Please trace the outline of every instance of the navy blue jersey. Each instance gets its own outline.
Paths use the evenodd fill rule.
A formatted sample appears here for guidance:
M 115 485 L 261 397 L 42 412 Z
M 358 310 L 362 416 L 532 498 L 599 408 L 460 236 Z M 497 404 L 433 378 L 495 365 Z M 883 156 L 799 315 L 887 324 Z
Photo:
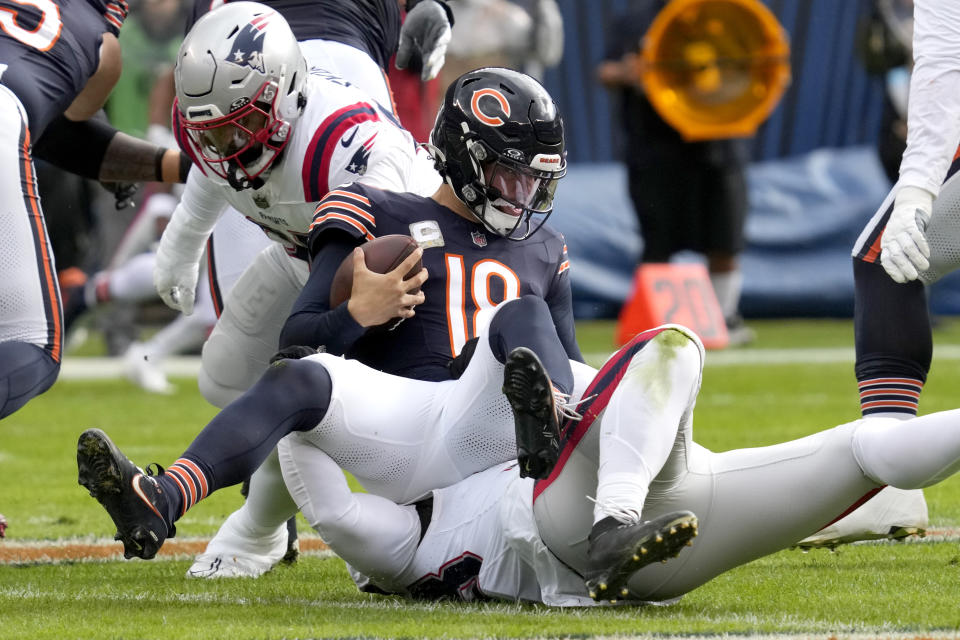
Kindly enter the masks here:
M 330 40 L 347 44 L 367 53 L 380 67 L 386 69 L 388 63 L 398 46 L 401 21 L 399 5 L 395 0 L 259 0 L 264 4 L 276 9 L 288 22 L 298 41 L 314 39 Z M 188 29 L 203 15 L 213 7 L 221 5 L 224 0 L 195 0 L 193 15 L 186 25 Z
M 509 241 L 460 216 L 431 199 L 408 193 L 389 192 L 354 184 L 332 190 L 319 204 L 310 236 L 310 246 L 324 252 L 327 239 L 352 239 L 352 246 L 376 237 L 392 234 L 410 235 L 424 248 L 423 264 L 430 275 L 423 287 L 426 302 L 417 307 L 415 316 L 402 322 L 394 330 L 377 329 L 362 331 L 342 349 L 332 349 L 382 371 L 423 380 L 449 379 L 448 363 L 488 320 L 493 308 L 502 301 L 533 293 L 548 302 L 558 333 L 571 358 L 580 358 L 575 343 L 566 245 L 560 233 L 546 226 L 524 242 Z M 321 273 L 315 261 L 310 281 L 323 281 L 327 286 L 307 286 L 294 307 L 294 315 L 303 311 L 347 315 L 345 303 L 335 310 L 329 311 L 329 283 L 334 273 L 328 264 Z M 349 246 L 337 258 L 349 253 Z M 328 299 L 309 300 L 320 295 Z
M 46 0 L 30 3 L 0 0 L 0 62 L 3 66 L 0 82 L 16 94 L 26 110 L 32 137 L 35 141 L 52 119 L 62 114 L 80 92 L 99 66 L 99 52 L 103 33 L 110 32 L 117 35 L 127 12 L 126 0 Z

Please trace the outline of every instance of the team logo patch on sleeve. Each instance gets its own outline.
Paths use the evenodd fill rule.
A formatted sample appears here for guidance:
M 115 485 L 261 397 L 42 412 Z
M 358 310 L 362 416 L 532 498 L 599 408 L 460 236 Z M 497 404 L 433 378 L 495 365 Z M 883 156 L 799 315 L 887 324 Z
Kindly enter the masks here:
M 366 172 L 369 158 L 372 150 L 377 133 L 375 133 L 370 137 L 356 151 L 353 155 L 350 162 L 346 168 L 349 172 L 362 175 Z M 357 134 L 355 130 L 353 135 Z

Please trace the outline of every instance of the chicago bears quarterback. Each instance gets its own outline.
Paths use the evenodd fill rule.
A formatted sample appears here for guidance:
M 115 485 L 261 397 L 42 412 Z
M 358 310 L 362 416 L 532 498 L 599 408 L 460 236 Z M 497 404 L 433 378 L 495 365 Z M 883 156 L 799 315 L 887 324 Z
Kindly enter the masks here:
M 326 352 L 300 360 L 279 360 L 252 388 L 213 419 L 179 460 L 160 475 L 143 475 L 99 429 L 83 432 L 77 449 L 80 480 L 113 516 L 128 554 L 151 558 L 186 510 L 214 490 L 235 483 L 259 466 L 283 435 L 301 430 L 364 481 L 369 489 L 397 500 L 410 500 L 488 466 L 514 458 L 520 445 L 525 474 L 537 475 L 545 470 L 558 425 L 556 396 L 575 391 L 571 361 L 582 361 L 575 339 L 566 248 L 562 236 L 542 223 L 551 212 L 553 192 L 566 171 L 562 121 L 547 91 L 529 76 L 503 68 L 471 71 L 455 81 L 447 92 L 430 139 L 445 182 L 430 199 L 351 184 L 331 191 L 318 205 L 307 245 L 313 257 L 310 278 L 283 333 L 287 342 L 325 347 Z M 216 560 L 191 569 L 198 575 L 259 575 L 284 555 L 283 523 L 296 508 L 286 493 L 274 499 L 274 523 L 251 522 L 246 505 L 229 519 L 205 553 Z M 365 271 L 361 244 L 370 237 L 397 232 L 408 233 L 422 245 L 395 270 L 384 275 Z M 328 294 L 335 266 L 353 253 L 355 283 L 349 300 L 330 310 Z M 398 315 L 406 319 L 395 330 L 368 329 Z M 403 278 L 419 258 L 428 267 L 408 279 Z M 515 389 L 535 387 L 533 398 L 517 397 Z M 473 357 L 456 359 L 470 344 Z M 251 492 L 264 468 L 252 478 Z
M 103 104 L 120 73 L 120 47 L 117 36 L 128 11 L 125 0 L 38 0 L 28 3 L 5 0 L 0 2 L 0 117 L 5 125 L 0 136 L 0 153 L 3 159 L 2 188 L 6 205 L 0 215 L 4 236 L 3 259 L 0 263 L 0 419 L 12 414 L 32 398 L 46 391 L 57 379 L 63 348 L 63 315 L 55 265 L 37 193 L 33 155 L 88 178 L 112 181 L 181 181 L 189 161 L 177 151 L 164 149 L 120 133 L 108 125 L 90 119 Z

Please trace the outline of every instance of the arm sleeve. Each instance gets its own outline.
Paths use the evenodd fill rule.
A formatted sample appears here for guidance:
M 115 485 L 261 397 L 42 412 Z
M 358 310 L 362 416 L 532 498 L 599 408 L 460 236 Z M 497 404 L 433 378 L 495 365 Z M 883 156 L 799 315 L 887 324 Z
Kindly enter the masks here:
M 100 179 L 100 169 L 109 146 L 118 131 L 108 123 L 97 118 L 81 121 L 72 121 L 61 114 L 50 123 L 34 145 L 33 152 L 36 157 L 67 171 L 94 180 Z
M 331 310 L 329 306 L 330 292 L 333 276 L 339 266 L 359 243 L 357 239 L 341 232 L 332 232 L 325 235 L 323 244 L 311 263 L 311 272 L 306 284 L 301 291 L 281 332 L 279 344 L 280 349 L 296 345 L 304 345 L 318 348 L 322 346 L 326 352 L 342 356 L 363 333 L 367 330 L 357 323 L 349 313 L 346 302 Z
M 196 264 L 200 259 L 206 242 L 225 207 L 224 201 L 219 188 L 199 172 L 191 171 L 180 202 L 172 214 L 171 219 L 164 231 L 157 252 L 157 264 L 165 266 L 189 264 Z
M 916 186 L 937 195 L 960 141 L 960 4 L 952 0 L 915 0 L 913 50 L 915 64 L 911 77 L 908 107 L 908 130 L 907 147 L 901 160 L 899 186 Z
M 569 275 L 563 275 L 557 279 L 546 299 L 559 338 L 564 347 L 569 359 L 584 363 L 584 360 L 576 340 L 575 321 L 572 305 L 572 293 Z
M 572 302 L 572 291 L 570 279 L 570 264 L 566 244 L 564 243 L 553 280 L 545 298 L 549 308 L 559 338 L 564 347 L 569 359 L 580 362 L 584 361 L 576 339 L 575 321 Z

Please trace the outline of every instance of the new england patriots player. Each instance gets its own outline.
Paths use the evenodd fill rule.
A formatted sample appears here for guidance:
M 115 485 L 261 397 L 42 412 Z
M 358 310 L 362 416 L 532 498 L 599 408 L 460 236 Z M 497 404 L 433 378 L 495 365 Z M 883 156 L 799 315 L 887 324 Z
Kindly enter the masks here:
M 787 547 L 863 502 L 886 485 L 910 489 L 929 486 L 960 470 L 960 410 L 945 411 L 905 421 L 869 416 L 800 439 L 770 446 L 713 453 L 692 440 L 693 411 L 702 376 L 703 348 L 692 332 L 674 324 L 643 332 L 612 356 L 584 391 L 580 420 L 568 420 L 563 426 L 559 461 L 545 479 L 522 479 L 515 465 L 498 465 L 430 494 L 429 498 L 407 505 L 375 495 L 351 492 L 331 450 L 316 447 L 311 432 L 296 432 L 278 444 L 283 476 L 305 518 L 344 561 L 361 589 L 419 598 L 528 600 L 561 606 L 582 606 L 604 601 L 662 602 L 675 599 L 734 567 Z
M 38 0 L 28 3 L 5 0 L 0 1 L 0 116 L 5 124 L 0 139 L 3 160 L 2 187 L 6 205 L 0 215 L 0 224 L 4 230 L 4 256 L 0 265 L 0 419 L 9 415 L 54 384 L 59 371 L 63 347 L 63 313 L 53 257 L 37 193 L 33 155 L 85 177 L 109 181 L 181 181 L 189 162 L 176 151 L 164 149 L 120 133 L 108 125 L 90 120 L 103 103 L 120 74 L 120 47 L 117 36 L 128 11 L 125 0 Z
M 443 0 L 411 0 L 406 3 L 407 15 L 401 26 L 400 4 L 395 0 L 269 0 L 264 3 L 284 16 L 298 40 L 309 67 L 322 70 L 363 91 L 382 108 L 394 113 L 393 97 L 386 75 L 387 64 L 395 52 L 397 68 L 420 66 L 423 81 L 435 77 L 443 63 L 453 21 L 452 12 Z M 258 253 L 269 245 L 269 239 L 256 227 L 239 216 L 227 214 L 222 216 L 215 227 L 207 246 L 209 289 L 219 314 L 235 282 Z M 197 0 L 187 25 L 189 29 L 202 15 L 224 4 L 224 0 Z M 221 407 L 235 396 L 228 396 L 218 385 L 206 385 L 208 400 Z M 212 346 L 208 359 L 215 359 L 217 355 Z M 365 165 L 360 161 L 355 166 L 360 169 Z
M 563 123 L 548 92 L 528 75 L 493 67 L 464 74 L 449 87 L 430 140 L 445 182 L 430 199 L 351 184 L 334 190 L 318 205 L 307 245 L 313 257 L 310 278 L 283 333 L 289 343 L 323 346 L 326 352 L 301 360 L 280 360 L 244 395 L 221 412 L 201 433 L 183 456 L 159 476 L 142 475 L 100 430 L 82 433 L 78 448 L 80 480 L 113 516 L 128 554 L 151 558 L 186 510 L 214 490 L 235 483 L 258 466 L 285 434 L 302 430 L 365 481 L 369 489 L 397 500 L 409 500 L 518 454 L 514 425 L 526 449 L 525 474 L 542 472 L 539 445 L 555 436 L 558 421 L 554 396 L 575 390 L 571 361 L 582 361 L 574 336 L 568 264 L 563 237 L 542 223 L 551 210 L 556 183 L 565 173 Z M 280 558 L 284 551 L 283 523 L 296 508 L 288 496 L 278 497 L 272 528 L 258 527 L 241 510 L 227 521 L 217 539 L 235 545 L 226 552 L 215 538 L 207 551 L 224 561 L 214 563 L 218 575 L 259 575 Z M 411 234 L 422 246 L 388 275 L 371 273 L 363 266 L 362 241 L 396 231 Z M 353 252 L 354 286 L 349 300 L 330 310 L 328 296 L 333 267 Z M 538 390 L 533 401 L 511 397 L 511 390 L 529 383 Z M 397 315 L 406 319 L 394 330 L 367 329 Z M 420 256 L 427 268 L 405 281 L 404 276 Z M 469 362 L 454 359 L 475 336 Z
M 960 183 L 955 175 L 960 167 L 956 154 L 960 140 L 960 8 L 948 0 L 916 0 L 914 6 L 913 67 L 909 94 L 907 147 L 901 160 L 899 180 L 861 234 L 852 250 L 855 287 L 856 374 L 862 415 L 882 415 L 907 419 L 917 415 L 919 398 L 931 364 L 933 347 L 925 287 L 960 266 Z M 808 541 L 813 544 L 831 544 L 869 537 L 902 536 L 927 527 L 927 507 L 920 491 L 903 492 L 886 489 L 849 518 Z

